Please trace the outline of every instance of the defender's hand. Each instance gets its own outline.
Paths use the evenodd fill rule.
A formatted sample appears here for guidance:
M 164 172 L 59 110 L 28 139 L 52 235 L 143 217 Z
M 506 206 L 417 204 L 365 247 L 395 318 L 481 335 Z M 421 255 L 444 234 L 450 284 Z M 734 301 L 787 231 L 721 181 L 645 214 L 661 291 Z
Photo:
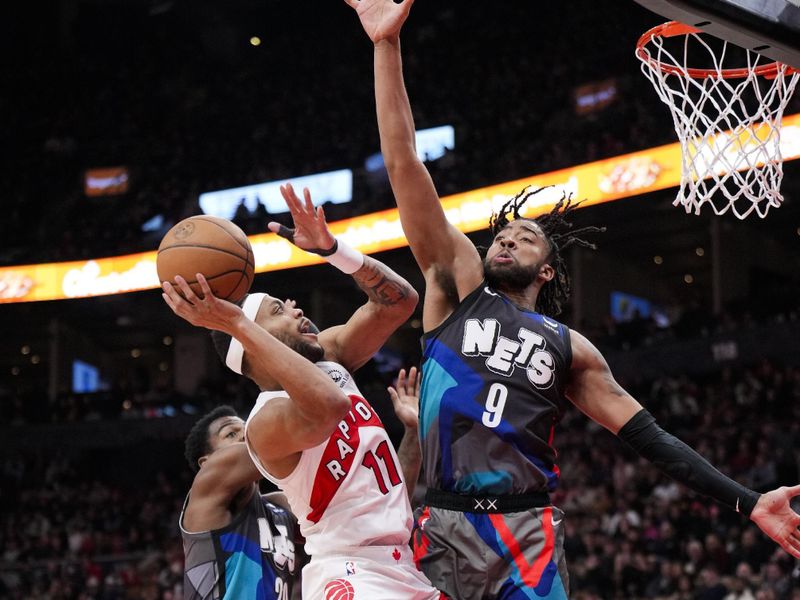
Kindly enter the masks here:
M 406 0 L 396 3 L 392 0 L 344 0 L 348 5 L 355 10 L 367 35 L 376 44 L 382 40 L 398 38 L 401 29 L 407 18 L 414 0 Z
M 173 312 L 193 325 L 221 331 L 230 334 L 236 322 L 240 319 L 245 318 L 241 308 L 232 303 L 214 296 L 208 283 L 204 276 L 198 273 L 196 277 L 203 294 L 202 299 L 197 296 L 183 277 L 177 275 L 175 281 L 183 294 L 183 298 L 170 282 L 162 282 L 162 296 Z
M 269 230 L 287 239 L 301 249 L 319 254 L 323 254 L 333 248 L 336 240 L 328 228 L 322 207 L 314 207 L 309 190 L 304 188 L 304 203 L 297 195 L 290 183 L 280 187 L 280 191 L 291 213 L 295 229 L 288 228 L 276 222 L 271 222 L 267 225 Z
M 419 422 L 419 393 L 420 383 L 422 378 L 416 367 L 412 367 L 409 371 L 407 377 L 405 369 L 401 369 L 398 375 L 396 388 L 390 386 L 388 389 L 394 408 L 396 415 L 406 428 L 417 429 Z
M 759 499 L 750 516 L 751 520 L 757 524 L 762 531 L 777 543 L 787 552 L 800 560 L 800 515 L 791 508 L 790 503 L 795 496 L 800 495 L 800 485 L 790 487 L 781 487 L 764 494 Z

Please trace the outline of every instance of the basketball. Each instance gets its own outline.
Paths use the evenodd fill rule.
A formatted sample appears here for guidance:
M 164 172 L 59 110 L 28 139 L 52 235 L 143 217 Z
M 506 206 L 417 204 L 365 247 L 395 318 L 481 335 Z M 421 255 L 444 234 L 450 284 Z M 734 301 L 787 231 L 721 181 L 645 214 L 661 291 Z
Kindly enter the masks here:
M 233 302 L 239 302 L 250 289 L 254 275 L 254 257 L 251 245 L 243 231 L 234 223 L 218 217 L 202 215 L 190 217 L 179 222 L 166 233 L 159 246 L 157 254 L 157 270 L 160 281 L 175 284 L 175 276 L 180 275 L 188 282 L 195 293 L 202 298 L 202 291 L 196 279 L 196 273 L 202 273 L 207 280 L 215 296 Z

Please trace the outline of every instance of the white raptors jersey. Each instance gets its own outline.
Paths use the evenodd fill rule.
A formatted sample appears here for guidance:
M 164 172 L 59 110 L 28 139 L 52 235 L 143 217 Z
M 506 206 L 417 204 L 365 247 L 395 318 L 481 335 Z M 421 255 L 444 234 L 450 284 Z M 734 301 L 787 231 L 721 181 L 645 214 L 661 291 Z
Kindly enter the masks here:
M 410 539 L 412 514 L 402 473 L 395 451 L 377 414 L 362 396 L 349 372 L 338 363 L 322 361 L 315 364 L 328 374 L 351 399 L 352 408 L 326 442 L 302 452 L 298 465 L 288 477 L 279 480 L 269 474 L 248 443 L 250 455 L 263 476 L 277 485 L 284 491 L 299 523 L 301 532 L 306 539 L 305 550 L 309 555 L 335 553 L 352 547 L 406 545 Z M 285 391 L 268 391 L 260 394 L 247 422 L 272 399 L 287 396 Z

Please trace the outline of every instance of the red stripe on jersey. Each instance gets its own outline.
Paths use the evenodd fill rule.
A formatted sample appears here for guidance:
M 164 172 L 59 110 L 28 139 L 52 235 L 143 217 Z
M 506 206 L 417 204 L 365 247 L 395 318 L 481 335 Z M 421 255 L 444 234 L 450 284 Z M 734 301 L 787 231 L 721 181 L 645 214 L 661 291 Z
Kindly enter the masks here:
M 306 518 L 316 524 L 321 518 L 348 474 L 358 450 L 360 443 L 360 437 L 359 428 L 371 426 L 384 428 L 377 414 L 366 400 L 356 395 L 350 395 L 351 409 L 347 416 L 339 423 L 330 437 L 319 463 L 309 503 L 311 511 Z M 340 448 L 342 443 L 352 450 L 342 458 Z M 337 478 L 329 467 L 331 463 L 336 463 L 335 472 L 345 472 Z

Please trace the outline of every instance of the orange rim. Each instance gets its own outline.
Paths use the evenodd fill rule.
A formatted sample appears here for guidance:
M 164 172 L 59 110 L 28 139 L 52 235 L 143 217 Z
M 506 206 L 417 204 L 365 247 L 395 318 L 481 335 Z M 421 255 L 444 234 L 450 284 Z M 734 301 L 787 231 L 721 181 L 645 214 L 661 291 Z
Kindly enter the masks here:
M 652 57 L 646 45 L 656 38 L 668 38 L 703 33 L 700 29 L 676 21 L 672 21 L 654 27 L 643 34 L 637 42 L 636 56 L 642 61 L 656 67 L 664 73 L 679 75 L 687 75 L 694 79 L 716 78 L 721 77 L 725 79 L 740 79 L 748 77 L 752 73 L 769 79 L 777 77 L 782 68 L 786 68 L 785 74 L 791 74 L 799 71 L 777 61 L 758 66 L 754 69 L 745 67 L 741 68 L 725 69 L 719 71 L 708 69 L 687 68 L 683 69 L 674 65 L 667 64 Z

